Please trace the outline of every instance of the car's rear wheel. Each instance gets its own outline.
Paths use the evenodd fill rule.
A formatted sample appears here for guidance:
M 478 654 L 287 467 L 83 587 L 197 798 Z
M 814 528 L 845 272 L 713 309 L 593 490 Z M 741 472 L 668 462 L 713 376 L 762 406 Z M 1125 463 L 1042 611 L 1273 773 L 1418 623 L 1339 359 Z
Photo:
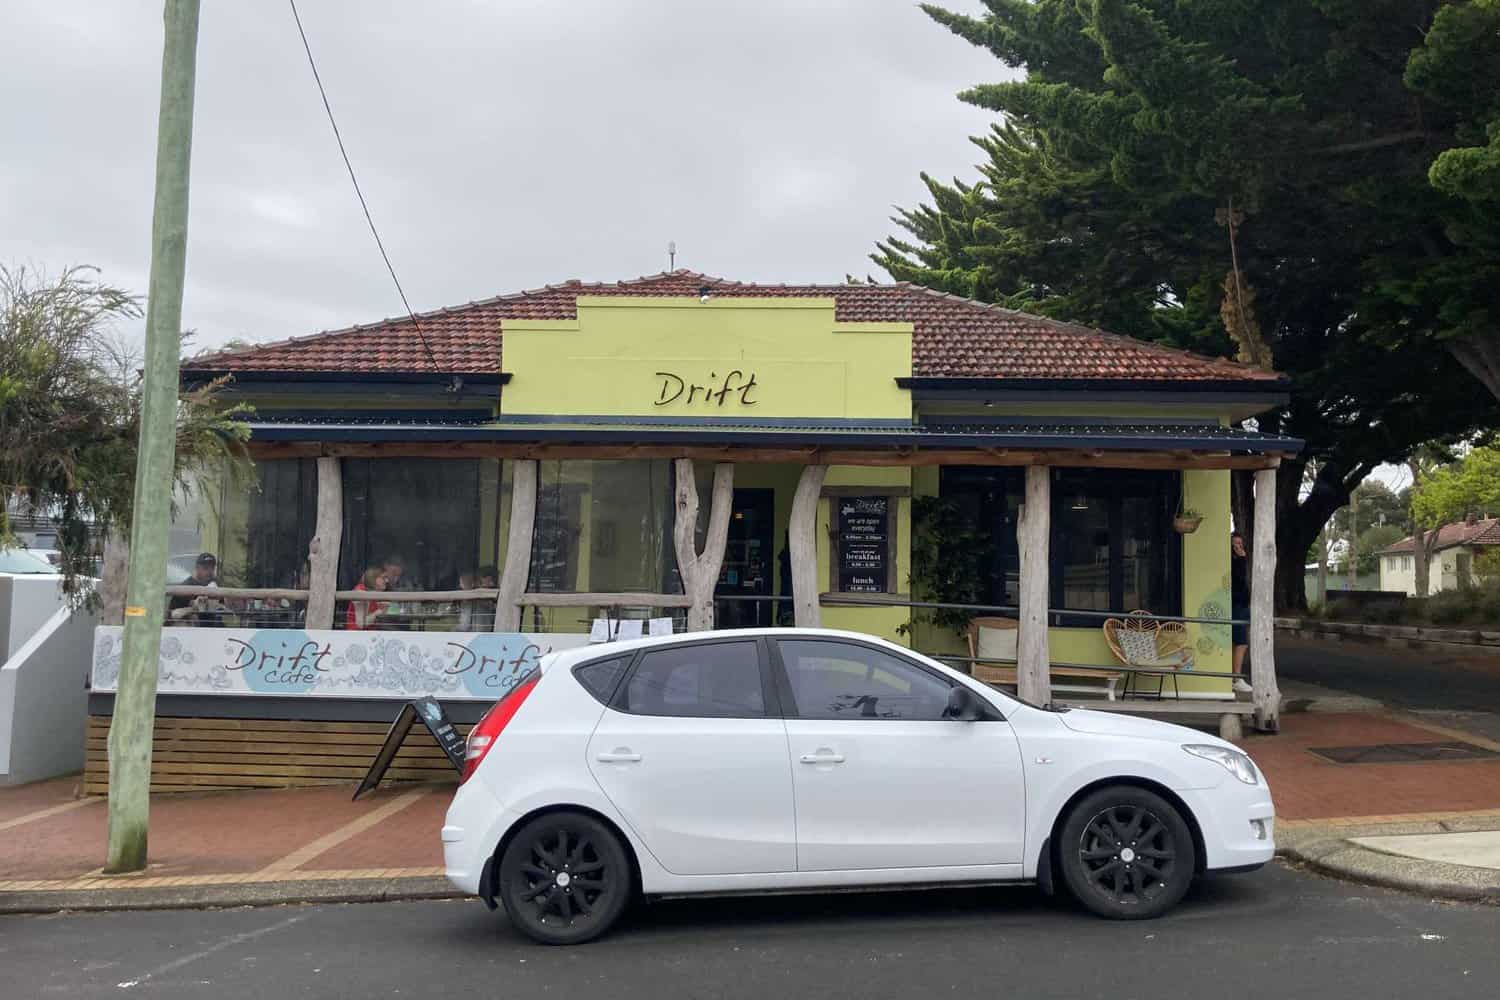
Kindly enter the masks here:
M 1180 900 L 1193 880 L 1197 857 L 1191 831 L 1179 811 L 1159 795 L 1140 787 L 1120 785 L 1101 788 L 1078 802 L 1064 821 L 1058 841 L 1060 869 L 1073 896 L 1094 913 L 1112 919 L 1145 919 L 1160 915 Z
M 498 863 L 497 896 L 517 929 L 538 942 L 549 944 L 577 944 L 593 939 L 608 930 L 625 910 L 633 890 L 633 873 L 625 847 L 613 831 L 593 817 L 578 812 L 560 812 L 540 816 L 526 823 L 509 841 Z

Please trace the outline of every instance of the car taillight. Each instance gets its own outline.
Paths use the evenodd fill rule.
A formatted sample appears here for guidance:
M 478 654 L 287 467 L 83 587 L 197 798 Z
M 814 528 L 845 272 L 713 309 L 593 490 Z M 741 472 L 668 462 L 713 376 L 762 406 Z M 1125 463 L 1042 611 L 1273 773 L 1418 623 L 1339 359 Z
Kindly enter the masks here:
M 460 778 L 460 784 L 468 780 L 477 768 L 540 679 L 540 673 L 534 673 L 509 692 L 491 707 L 469 733 L 466 739 L 465 761 Z

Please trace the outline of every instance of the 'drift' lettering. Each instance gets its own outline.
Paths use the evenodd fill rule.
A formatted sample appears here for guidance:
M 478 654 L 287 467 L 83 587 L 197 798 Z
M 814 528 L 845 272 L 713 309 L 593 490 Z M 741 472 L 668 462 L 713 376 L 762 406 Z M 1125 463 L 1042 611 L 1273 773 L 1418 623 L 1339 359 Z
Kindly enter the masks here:
M 456 675 L 474 671 L 486 687 L 508 687 L 513 685 L 518 677 L 535 665 L 542 655 L 542 649 L 534 643 L 526 644 L 513 659 L 483 655 L 461 643 L 451 642 L 446 644 L 458 651 L 453 664 L 445 669 L 445 674 Z
M 291 655 L 258 649 L 253 644 L 234 637 L 225 637 L 235 646 L 233 662 L 226 664 L 226 670 L 239 671 L 252 668 L 267 681 L 278 683 L 308 683 L 314 681 L 317 673 L 327 672 L 332 668 L 324 666 L 324 662 L 331 654 L 331 644 L 326 644 L 320 649 L 315 641 L 308 639 Z
M 751 392 L 759 387 L 754 371 L 747 374 L 739 369 L 733 369 L 720 378 L 717 372 L 710 372 L 708 385 L 689 382 L 680 375 L 672 372 L 658 371 L 654 375 L 661 380 L 659 397 L 653 402 L 653 406 L 666 406 L 681 399 L 686 393 L 685 404 L 700 402 L 704 405 L 721 408 L 734 396 L 741 406 L 756 406 L 759 400 L 751 398 Z

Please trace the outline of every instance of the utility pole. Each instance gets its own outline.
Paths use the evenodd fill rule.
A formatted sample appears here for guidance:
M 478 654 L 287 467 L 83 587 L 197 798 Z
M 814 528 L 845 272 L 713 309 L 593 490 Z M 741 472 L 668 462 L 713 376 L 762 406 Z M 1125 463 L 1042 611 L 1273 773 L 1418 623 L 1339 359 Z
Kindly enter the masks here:
M 151 760 L 174 462 L 182 305 L 185 267 L 190 163 L 199 0 L 166 0 L 150 272 L 147 307 L 143 400 L 131 522 L 130 561 L 124 616 L 121 664 L 109 736 L 108 854 L 104 870 L 109 873 L 140 871 L 146 866 Z

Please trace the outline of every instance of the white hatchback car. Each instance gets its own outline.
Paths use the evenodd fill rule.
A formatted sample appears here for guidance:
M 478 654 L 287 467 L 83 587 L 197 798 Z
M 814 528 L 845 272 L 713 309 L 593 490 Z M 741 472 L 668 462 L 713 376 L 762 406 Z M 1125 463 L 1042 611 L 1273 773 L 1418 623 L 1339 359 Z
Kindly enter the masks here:
M 1226 741 L 1178 726 L 1103 712 L 1035 708 L 898 645 L 863 635 L 825 630 L 769 629 L 702 633 L 581 648 L 549 655 L 502 698 L 469 733 L 465 771 L 442 830 L 447 877 L 458 888 L 504 907 L 518 930 L 543 943 L 579 943 L 605 932 L 634 897 L 971 883 L 1060 882 L 1087 908 L 1109 918 L 1153 918 L 1177 902 L 1200 871 L 1253 871 L 1273 857 L 1273 803 L 1264 777 L 1245 754 Z

